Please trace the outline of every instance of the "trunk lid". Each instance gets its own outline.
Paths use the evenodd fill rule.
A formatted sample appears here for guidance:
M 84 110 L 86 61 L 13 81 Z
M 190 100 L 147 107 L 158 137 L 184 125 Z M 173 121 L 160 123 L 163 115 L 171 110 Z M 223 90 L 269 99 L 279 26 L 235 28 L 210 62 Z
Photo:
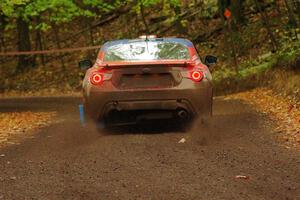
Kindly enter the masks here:
M 114 86 L 120 89 L 136 89 L 159 88 L 169 88 L 177 86 L 181 82 L 182 78 L 180 71 L 187 66 L 187 62 L 173 63 L 155 64 L 157 63 L 131 63 L 127 65 L 107 65 L 106 67 L 112 70 L 112 82 Z

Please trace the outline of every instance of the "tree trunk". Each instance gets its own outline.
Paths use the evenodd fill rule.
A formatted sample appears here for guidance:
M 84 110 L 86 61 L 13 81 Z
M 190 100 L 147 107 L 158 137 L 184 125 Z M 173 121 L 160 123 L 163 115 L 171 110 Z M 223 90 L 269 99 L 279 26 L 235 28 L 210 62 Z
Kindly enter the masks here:
M 259 4 L 258 0 L 253 0 L 256 6 L 258 11 L 260 12 L 262 21 L 264 25 L 267 30 L 267 31 L 272 43 L 272 52 L 276 52 L 278 48 L 278 44 L 272 31 L 269 23 L 269 20 L 266 14 L 262 9 L 260 4 Z
M 38 50 L 43 50 L 44 48 L 43 49 L 42 37 L 40 29 L 37 29 L 36 32 L 36 45 L 35 49 Z M 42 65 L 45 66 L 45 59 L 44 54 L 40 54 L 40 57 Z M 40 24 L 40 20 L 38 17 L 36 20 L 37 24 Z
M 41 33 L 39 29 L 37 30 L 36 31 L 36 50 L 43 50 L 42 39 Z M 41 61 L 43 66 L 45 66 L 45 61 L 44 54 L 40 54 Z
M 186 28 L 181 24 L 181 19 L 180 14 L 181 16 L 181 10 L 180 6 L 176 5 L 175 5 L 173 9 L 175 13 L 176 16 L 175 17 L 177 18 L 175 22 L 175 26 L 177 33 L 178 33 L 183 36 L 184 36 L 188 35 Z
M 139 24 L 138 14 L 136 12 L 134 15 L 134 21 L 135 23 L 134 24 L 135 30 L 138 30 L 138 32 L 140 35 L 141 31 Z
M 93 27 L 92 29 L 90 25 L 89 24 L 90 28 L 89 32 L 90 38 L 90 45 L 94 46 L 95 45 L 94 40 L 93 31 Z
M 6 48 L 4 40 L 4 33 L 5 27 L 7 23 L 5 19 L 5 16 L 0 14 L 0 51 L 4 51 L 5 53 L 6 49 Z
M 93 31 L 95 28 L 92 28 L 91 19 L 89 18 L 84 18 L 82 21 L 82 27 L 89 27 L 89 32 L 88 30 L 85 34 L 85 45 L 88 46 L 94 46 L 95 44 L 94 34 Z M 85 52 L 85 56 L 87 59 L 91 59 L 95 57 L 94 52 L 95 51 L 87 51 Z
M 218 8 L 220 17 L 223 25 L 225 25 L 225 24 L 224 9 L 222 0 L 218 0 Z
M 52 24 L 54 34 L 55 40 L 56 45 L 58 49 L 61 49 L 60 39 L 59 36 L 59 32 L 57 31 L 59 31 L 56 25 L 54 24 Z M 63 57 L 60 53 L 59 55 L 63 71 L 64 69 L 65 71 L 65 66 Z
M 18 18 L 17 21 L 17 26 L 18 44 L 18 50 L 21 51 L 31 51 L 31 48 L 29 27 L 28 23 L 21 18 Z M 29 68 L 34 66 L 34 59 L 32 56 L 28 55 L 20 55 L 18 58 L 18 62 L 16 70 L 16 72 L 21 72 L 28 69 Z
M 140 2 L 140 8 L 142 20 L 145 27 L 146 33 L 146 34 L 150 34 L 150 32 L 149 27 L 145 18 L 144 7 L 143 3 L 142 2 L 141 0 Z
M 281 17 L 281 13 L 280 4 L 278 0 L 274 0 L 275 8 L 279 16 L 280 15 Z
M 235 73 L 236 73 L 237 76 L 239 72 L 238 66 L 238 62 L 237 55 L 236 45 L 234 41 L 233 35 L 232 22 L 233 24 L 232 17 L 228 18 L 230 19 L 225 19 L 224 13 L 226 8 L 234 7 L 230 4 L 230 1 L 218 0 L 218 7 L 220 18 L 221 16 L 222 25 L 216 29 L 212 32 L 210 33 L 213 34 L 217 33 L 220 31 L 224 30 L 225 34 L 225 41 L 224 43 L 226 47 L 230 46 L 232 50 L 231 55 L 229 55 L 233 57 L 233 65 Z M 199 36 L 205 40 L 204 38 L 209 37 L 211 36 L 209 35 L 204 36 L 206 37 Z
M 0 51 L 6 52 L 6 48 L 3 35 L 1 33 L 0 38 Z
M 232 7 L 231 5 L 233 11 L 233 15 L 235 19 L 236 22 L 240 24 L 244 23 L 245 20 L 244 17 L 243 13 L 244 9 L 243 5 L 244 1 L 245 0 L 235 0 L 234 2 L 233 0 Z
M 295 2 L 296 4 L 296 9 L 298 16 L 299 20 L 300 18 L 300 1 Z
M 297 25 L 297 22 L 295 17 L 294 14 L 293 10 L 290 5 L 288 1 L 286 0 L 284 0 L 288 13 L 289 23 L 294 27 L 298 26 Z
M 230 45 L 232 49 L 232 53 L 234 64 L 234 70 L 237 76 L 239 72 L 238 65 L 237 53 L 236 46 L 234 39 L 232 26 L 232 22 L 230 19 L 228 22 L 228 30 L 227 34 L 230 41 Z

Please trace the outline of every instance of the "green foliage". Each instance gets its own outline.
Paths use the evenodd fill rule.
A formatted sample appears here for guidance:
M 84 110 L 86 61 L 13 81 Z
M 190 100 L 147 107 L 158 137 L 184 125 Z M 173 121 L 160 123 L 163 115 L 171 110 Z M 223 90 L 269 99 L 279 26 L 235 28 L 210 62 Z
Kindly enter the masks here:
M 102 0 L 84 0 L 82 1 L 83 5 L 88 6 L 99 9 L 105 12 L 113 11 L 115 9 L 119 7 L 123 4 L 124 4 L 124 1 L 120 0 L 118 0 L 110 1 L 110 3 L 106 3 Z
M 138 13 L 136 14 L 140 14 L 141 12 L 141 7 L 144 7 L 145 8 L 153 6 L 161 2 L 158 0 L 138 0 L 136 4 L 134 4 L 136 5 L 132 7 L 132 11 Z M 129 2 L 131 2 L 130 0 Z
M 203 3 L 203 9 L 202 7 L 203 12 L 200 14 L 204 17 L 211 18 L 217 13 L 218 9 L 218 1 L 204 0 Z
M 20 6 L 25 4 L 30 0 L 1 0 L 0 7 L 0 14 L 3 14 L 7 16 L 13 16 L 15 12 L 14 7 L 16 6 Z
M 1 0 L 0 7 L 0 14 L 12 19 L 20 17 L 26 21 L 31 22 L 33 17 L 40 17 L 41 24 L 36 25 L 36 28 L 40 28 L 42 30 L 47 30 L 49 27 L 48 23 L 53 22 L 57 24 L 62 23 L 69 22 L 76 17 L 82 16 L 91 17 L 97 15 L 91 10 L 87 7 L 92 7 L 93 9 L 97 9 L 106 12 L 113 10 L 121 5 L 123 1 L 117 0 L 110 3 L 106 3 L 102 0 L 83 0 L 80 2 L 78 2 L 71 0 L 12 0 Z
M 140 10 L 141 6 L 144 6 L 142 7 L 147 8 L 155 6 L 162 3 L 162 1 L 160 0 L 138 0 L 135 6 L 131 7 L 133 8 L 131 9 L 137 13 L 138 13 L 142 12 Z M 174 11 L 171 11 L 172 6 L 173 7 L 180 6 L 180 0 L 170 0 L 163 2 L 163 12 L 166 13 L 166 12 L 169 13 Z M 132 0 L 127 1 L 130 2 L 132 2 Z
M 52 0 L 49 5 L 49 6 L 45 8 L 50 11 L 50 21 L 54 22 L 58 24 L 62 22 L 67 22 L 71 21 L 74 17 L 83 16 L 93 16 L 93 14 L 91 11 L 82 9 L 78 6 L 72 1 L 68 0 Z M 44 1 L 46 0 L 42 0 L 40 1 Z
M 36 25 L 35 29 L 38 29 L 45 32 L 46 31 L 50 29 L 52 27 L 50 26 L 46 23 L 43 22 L 41 23 L 37 25 Z
M 157 4 L 161 2 L 162 1 L 156 0 L 139 0 L 138 3 L 139 6 L 141 4 L 145 7 L 149 7 Z

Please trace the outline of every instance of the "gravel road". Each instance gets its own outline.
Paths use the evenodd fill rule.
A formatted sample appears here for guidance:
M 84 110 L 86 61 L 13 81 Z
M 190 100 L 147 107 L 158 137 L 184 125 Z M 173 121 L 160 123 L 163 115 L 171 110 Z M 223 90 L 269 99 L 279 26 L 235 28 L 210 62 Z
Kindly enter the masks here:
M 0 112 L 23 111 L 58 111 L 57 122 L 38 131 L 33 138 L 25 139 L 21 144 L 0 148 L 0 199 L 133 199 L 166 199 L 175 200 L 179 199 L 196 200 L 242 199 L 261 200 L 300 200 L 300 152 L 292 149 L 286 149 L 275 139 L 271 124 L 266 118 L 247 106 L 238 101 L 216 98 L 214 104 L 214 116 L 211 123 L 202 125 L 197 123 L 192 130 L 185 133 L 181 132 L 171 124 L 167 126 L 149 127 L 133 127 L 115 130 L 96 131 L 94 127 L 85 128 L 81 127 L 77 110 L 81 98 L 32 98 L 0 99 Z M 185 143 L 177 143 L 183 138 L 187 139 Z

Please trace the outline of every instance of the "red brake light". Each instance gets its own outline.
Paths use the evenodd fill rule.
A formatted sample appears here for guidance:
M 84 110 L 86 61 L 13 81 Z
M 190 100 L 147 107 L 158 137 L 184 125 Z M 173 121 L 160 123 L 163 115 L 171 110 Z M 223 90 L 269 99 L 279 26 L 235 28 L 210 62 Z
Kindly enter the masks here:
M 95 85 L 100 84 L 102 81 L 103 83 L 103 75 L 99 73 L 96 73 L 92 74 L 92 75 L 90 79 L 91 83 Z
M 202 80 L 204 76 L 203 73 L 204 72 L 198 71 L 193 71 L 191 74 L 192 81 L 193 80 L 198 82 Z

